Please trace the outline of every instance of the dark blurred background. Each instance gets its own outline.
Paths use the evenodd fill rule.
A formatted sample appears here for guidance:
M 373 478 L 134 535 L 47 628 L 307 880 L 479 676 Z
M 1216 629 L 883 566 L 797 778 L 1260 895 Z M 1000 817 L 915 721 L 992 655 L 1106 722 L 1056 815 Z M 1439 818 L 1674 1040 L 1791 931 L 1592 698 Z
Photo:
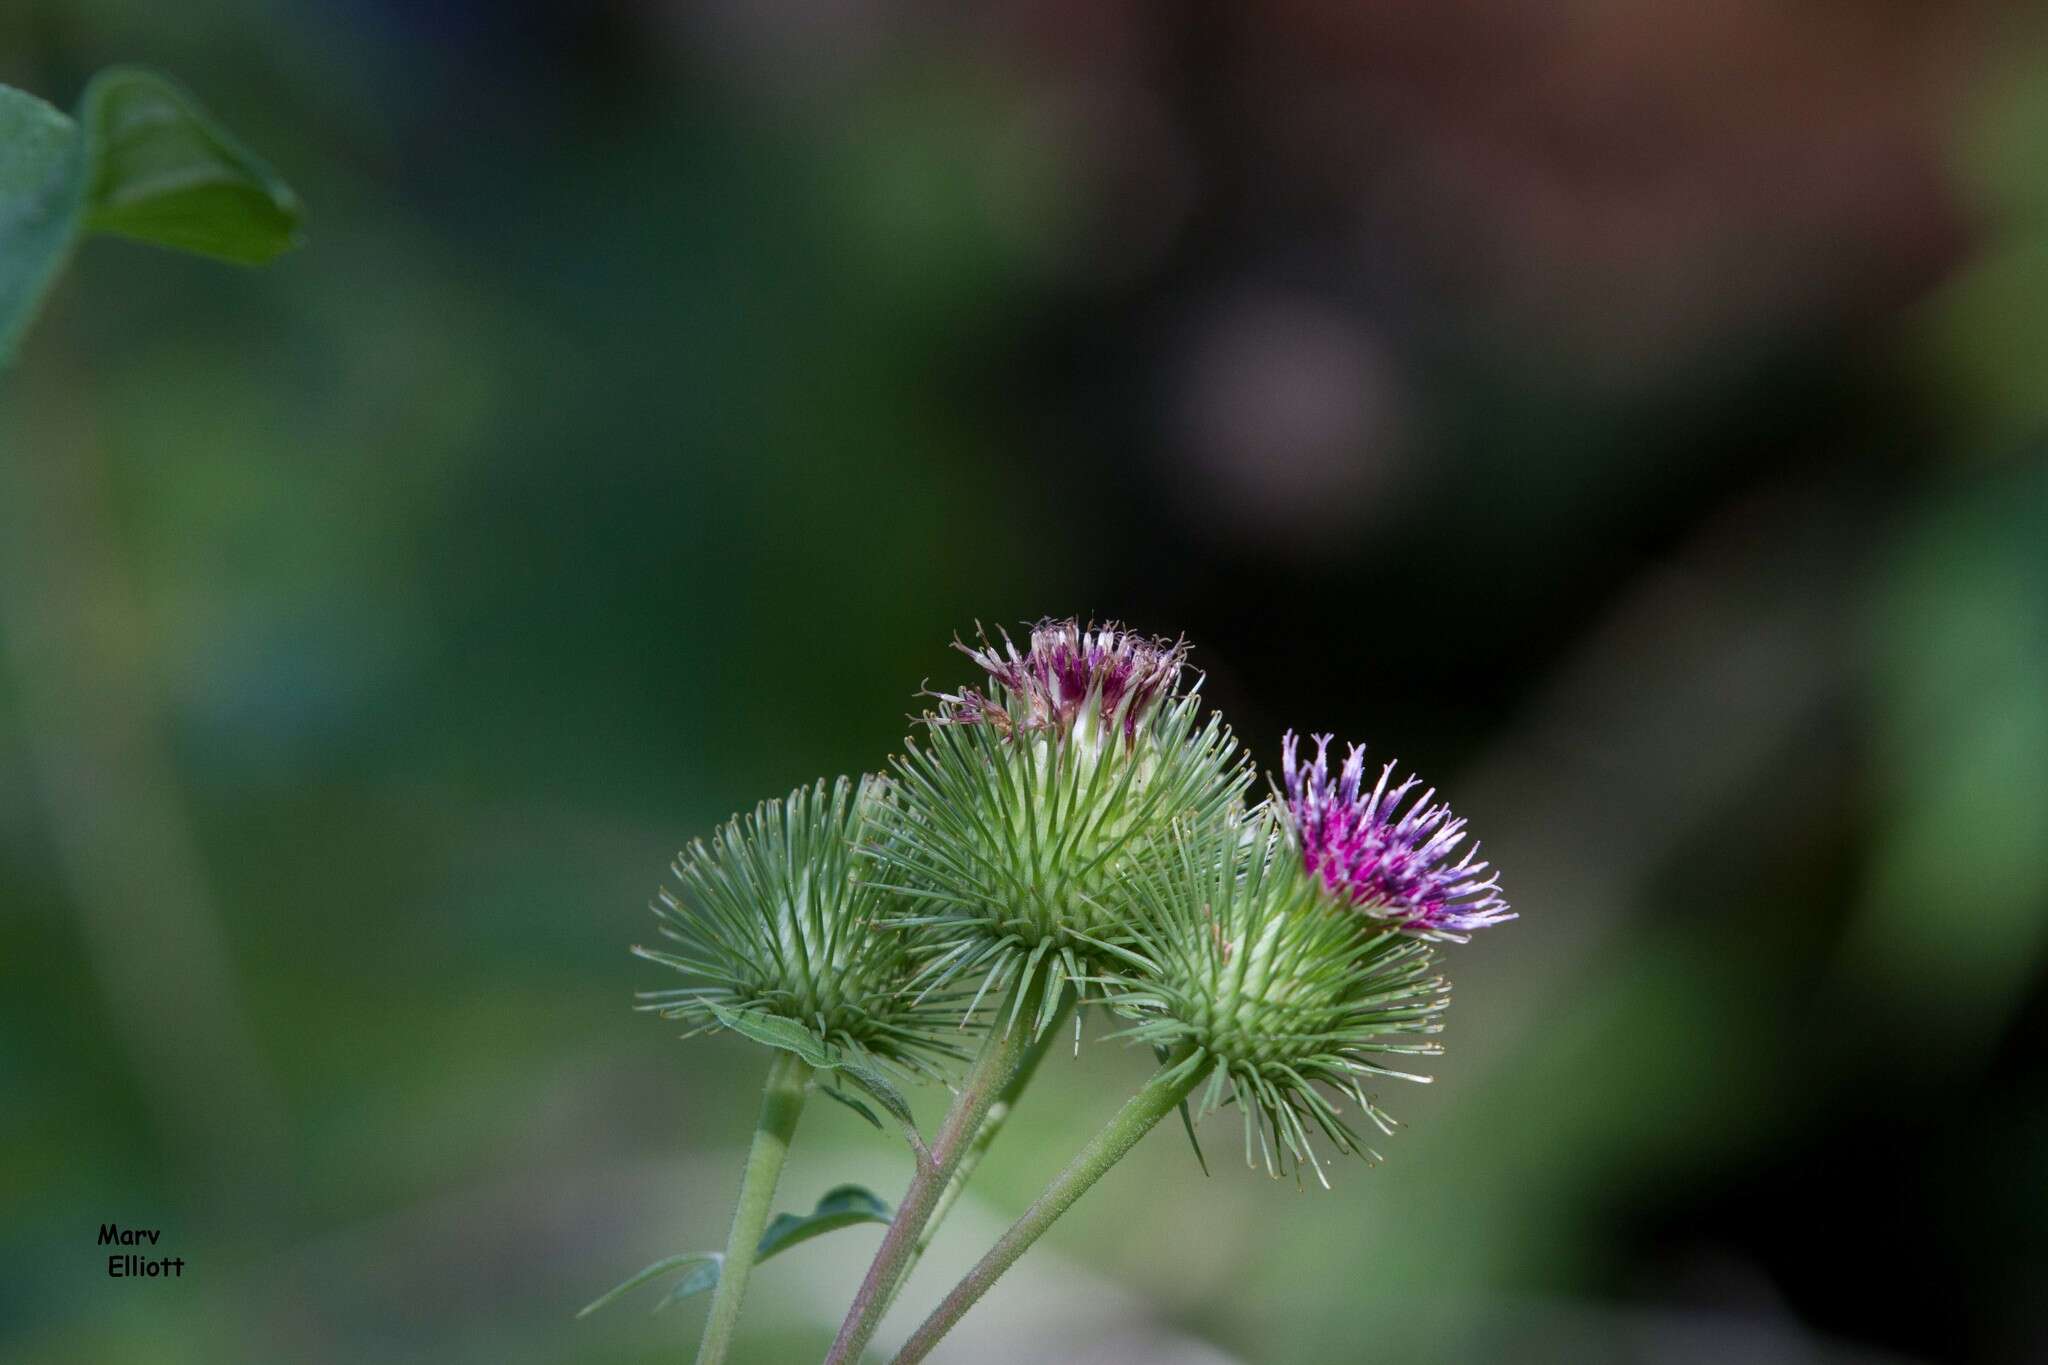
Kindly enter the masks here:
M 1232 1121 L 1210 1131 L 1208 1180 L 1170 1130 L 1146 1142 L 972 1317 L 941 1360 L 1276 1365 L 1346 1361 L 2015 1361 L 2048 1359 L 2048 455 L 2048 26 L 2010 4 L 1728 0 L 1707 6 L 1299 0 L 1248 7 L 1091 3 L 14 0 L 0 9 L 0 78 L 66 105 L 97 66 L 131 60 L 171 70 L 286 175 L 313 208 L 307 248 L 256 274 L 103 241 L 88 245 L 7 384 L 0 463 L 0 1357 L 39 1362 L 683 1360 L 703 1310 L 571 1312 L 645 1261 L 722 1242 L 763 1058 L 627 1011 L 660 973 L 626 956 L 671 853 L 730 811 L 817 775 L 884 764 L 922 680 L 963 680 L 954 631 L 1086 612 L 1192 638 L 1215 700 L 1270 769 L 1283 728 L 1331 729 L 1422 770 L 1474 822 L 1524 917 L 1462 951 L 1439 1085 L 1385 1097 L 1411 1125 L 1326 1196 L 1247 1174 Z M 884 1336 L 900 1335 L 1146 1069 L 1110 1045 L 1048 1072 Z M 816 1359 L 878 1238 L 871 1227 L 820 1240 L 761 1270 L 741 1335 L 754 1363 Z M 843 1179 L 901 1190 L 899 1147 L 829 1105 L 809 1112 L 779 1203 L 800 1208 Z M 162 1227 L 182 1281 L 107 1281 L 104 1221 Z

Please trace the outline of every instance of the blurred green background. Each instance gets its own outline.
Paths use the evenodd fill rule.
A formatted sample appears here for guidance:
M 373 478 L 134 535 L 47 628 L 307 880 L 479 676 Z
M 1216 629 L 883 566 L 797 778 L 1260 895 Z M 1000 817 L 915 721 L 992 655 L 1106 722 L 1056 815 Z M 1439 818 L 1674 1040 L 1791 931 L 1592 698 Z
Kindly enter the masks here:
M 92 69 L 127 60 L 175 72 L 311 205 L 308 247 L 257 274 L 104 241 L 86 247 L 0 399 L 0 1357 L 37 1362 L 682 1360 L 703 1310 L 571 1312 L 647 1260 L 721 1242 L 764 1059 L 628 1012 L 660 972 L 625 955 L 673 850 L 734 809 L 818 775 L 882 765 L 921 684 L 966 676 L 946 642 L 975 623 L 1089 612 L 1192 638 L 1217 701 L 1270 769 L 1283 728 L 1332 729 L 1422 770 L 1473 821 L 1524 918 L 1462 951 L 1439 1085 L 1387 1097 L 1407 1122 L 1383 1166 L 1305 1195 L 1236 1166 L 1234 1125 L 1211 1131 L 1212 1178 L 1162 1129 L 972 1315 L 938 1359 L 1207 1365 L 1369 1361 L 2014 1361 L 2048 1359 L 2048 158 L 2048 33 L 2032 10 L 1993 3 L 1655 6 L 1298 0 L 1240 9 L 1097 3 L 16 0 L 0 9 L 0 78 L 67 105 Z M 1048 1069 L 883 1337 L 892 1344 L 1146 1070 L 1113 1045 Z M 741 1334 L 752 1362 L 817 1359 L 879 1234 L 863 1227 L 763 1268 Z M 900 1150 L 833 1105 L 811 1108 L 779 1204 L 798 1209 L 844 1179 L 901 1190 Z M 107 1281 L 98 1224 L 160 1226 L 182 1281 Z

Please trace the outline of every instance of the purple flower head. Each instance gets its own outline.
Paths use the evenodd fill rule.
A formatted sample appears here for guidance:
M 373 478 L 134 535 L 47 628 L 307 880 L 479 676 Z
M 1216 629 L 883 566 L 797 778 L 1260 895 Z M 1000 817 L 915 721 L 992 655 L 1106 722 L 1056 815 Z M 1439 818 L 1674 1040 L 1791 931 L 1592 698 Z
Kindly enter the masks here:
M 1339 775 L 1333 781 L 1326 756 L 1332 736 L 1316 735 L 1316 757 L 1308 764 L 1297 762 L 1297 737 L 1290 730 L 1283 740 L 1283 776 L 1291 825 L 1298 840 L 1305 869 L 1334 894 L 1366 913 L 1420 937 L 1464 940 L 1474 930 L 1514 917 L 1499 891 L 1498 874 L 1476 858 L 1480 847 L 1475 841 L 1456 862 L 1452 858 L 1465 839 L 1465 819 L 1453 817 L 1447 803 L 1432 804 L 1433 788 L 1401 807 L 1420 780 L 1413 776 L 1389 788 L 1396 764 L 1388 762 L 1371 791 L 1363 789 L 1364 746 L 1351 745 Z
M 934 694 L 943 704 L 941 722 L 1070 733 L 1079 722 L 1094 722 L 1103 734 L 1120 727 L 1127 743 L 1133 742 L 1148 711 L 1176 692 L 1187 654 L 1186 642 L 1142 636 L 1111 623 L 1084 626 L 1077 618 L 1047 619 L 1031 629 L 1028 649 L 1021 651 L 1004 631 L 999 646 L 982 634 L 978 648 L 957 640 L 954 646 L 978 664 L 1002 692 L 993 695 L 971 687 L 954 694 Z

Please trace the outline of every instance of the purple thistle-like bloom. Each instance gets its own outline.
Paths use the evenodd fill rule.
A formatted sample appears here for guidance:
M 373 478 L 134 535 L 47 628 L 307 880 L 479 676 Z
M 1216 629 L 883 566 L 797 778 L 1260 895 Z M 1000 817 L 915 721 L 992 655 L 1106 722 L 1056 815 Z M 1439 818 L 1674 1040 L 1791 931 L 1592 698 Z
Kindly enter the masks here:
M 1420 937 L 1464 940 L 1474 930 L 1515 917 L 1499 893 L 1498 874 L 1476 858 L 1480 846 L 1475 842 L 1456 862 L 1451 859 L 1465 839 L 1465 819 L 1453 817 L 1447 803 L 1432 804 L 1433 787 L 1400 809 L 1420 780 L 1413 776 L 1389 788 L 1396 764 L 1388 762 L 1371 791 L 1363 789 L 1364 746 L 1351 745 L 1339 775 L 1333 781 L 1326 756 L 1332 735 L 1315 735 L 1317 750 L 1312 763 L 1297 762 L 1297 738 L 1290 730 L 1283 740 L 1283 774 L 1288 809 L 1307 872 L 1318 878 L 1328 890 L 1366 913 Z
M 1175 693 L 1187 656 L 1186 642 L 1142 636 L 1111 623 L 1083 626 L 1077 618 L 1047 619 L 1031 629 L 1028 649 L 1021 651 L 1003 630 L 1000 647 L 983 635 L 978 648 L 957 640 L 954 646 L 977 663 L 1010 698 L 1022 703 L 1022 716 L 1014 715 L 1003 698 L 965 687 L 957 694 L 932 694 L 944 704 L 939 719 L 946 723 L 989 724 L 1007 732 L 1015 725 L 1027 730 L 1069 733 L 1083 718 L 1096 721 L 1104 733 L 1120 726 L 1126 742 L 1134 742 L 1142 719 L 1157 704 Z

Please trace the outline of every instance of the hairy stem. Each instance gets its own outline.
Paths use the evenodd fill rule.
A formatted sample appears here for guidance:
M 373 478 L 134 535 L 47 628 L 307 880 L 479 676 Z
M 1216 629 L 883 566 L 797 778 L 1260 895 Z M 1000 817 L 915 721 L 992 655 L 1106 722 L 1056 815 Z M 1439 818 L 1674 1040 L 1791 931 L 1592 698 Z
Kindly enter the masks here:
M 697 1365 L 719 1365 L 728 1354 L 759 1241 L 770 1215 L 775 1190 L 804 1101 L 811 1067 L 795 1055 L 778 1050 L 773 1055 L 764 1086 L 761 1112 L 749 1154 L 719 1278 L 696 1359 Z
M 941 1195 L 922 1234 L 918 1238 L 883 1310 L 885 1314 L 901 1291 L 1002 1128 L 1019 1097 L 1034 1078 L 1040 1063 L 1059 1039 L 1076 1007 L 1076 993 L 1069 984 L 1047 1027 L 1031 1045 L 1008 1083 L 1002 1088 Z
M 922 1158 L 825 1361 L 825 1365 L 854 1365 L 874 1334 L 914 1256 L 918 1242 L 980 1127 L 1031 1049 L 1037 1000 L 1043 984 L 1041 972 L 1019 972 L 926 1153 Z
M 998 1242 L 956 1286 L 913 1335 L 895 1359 L 895 1365 L 912 1365 L 925 1359 L 935 1345 L 1041 1235 L 1148 1132 L 1177 1107 L 1213 1068 L 1213 1061 L 1204 1054 L 1185 1051 L 1169 1059 L 1049 1185 Z

